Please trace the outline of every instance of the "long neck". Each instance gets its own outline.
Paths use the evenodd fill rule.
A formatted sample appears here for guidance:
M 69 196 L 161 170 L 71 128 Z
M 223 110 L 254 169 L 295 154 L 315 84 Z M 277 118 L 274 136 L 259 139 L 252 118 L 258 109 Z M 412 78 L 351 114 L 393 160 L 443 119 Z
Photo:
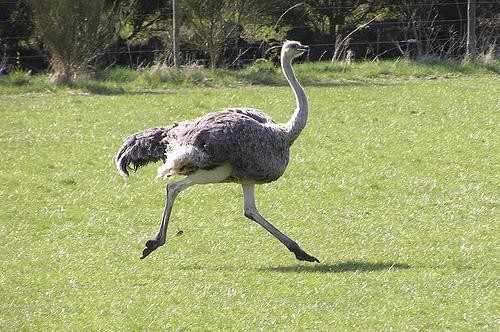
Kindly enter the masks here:
M 285 127 L 286 136 L 290 146 L 297 138 L 306 124 L 308 115 L 308 100 L 303 88 L 297 80 L 291 65 L 291 61 L 284 61 L 282 60 L 281 64 L 283 72 L 293 91 L 296 99 L 296 109 L 289 121 L 287 123 Z

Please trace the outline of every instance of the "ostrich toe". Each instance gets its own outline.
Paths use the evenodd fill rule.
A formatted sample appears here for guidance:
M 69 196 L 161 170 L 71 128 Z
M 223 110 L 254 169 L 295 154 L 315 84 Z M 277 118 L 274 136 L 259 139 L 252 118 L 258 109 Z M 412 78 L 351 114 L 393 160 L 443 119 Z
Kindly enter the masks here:
M 294 251 L 295 257 L 299 260 L 311 262 L 315 262 L 320 263 L 320 261 L 316 258 L 315 257 L 308 254 L 304 251 L 301 249 L 299 248 Z
M 155 250 L 160 246 L 161 246 L 160 242 L 157 240 L 148 240 L 145 245 L 145 249 L 144 249 L 141 257 L 139 258 L 142 259 L 146 258 L 149 254 Z

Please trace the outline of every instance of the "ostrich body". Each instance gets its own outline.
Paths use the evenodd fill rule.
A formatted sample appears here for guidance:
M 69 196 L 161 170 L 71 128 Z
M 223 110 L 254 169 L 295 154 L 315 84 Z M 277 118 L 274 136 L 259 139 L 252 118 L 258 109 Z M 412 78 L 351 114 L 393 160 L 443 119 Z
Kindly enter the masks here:
M 300 260 L 319 262 L 316 258 L 308 254 L 299 247 L 297 243 L 282 233 L 260 215 L 255 203 L 254 185 L 275 181 L 284 173 L 289 161 L 289 149 L 306 124 L 308 112 L 307 96 L 295 76 L 291 64 L 293 59 L 303 54 L 309 48 L 296 41 L 287 41 L 282 45 L 281 58 L 282 70 L 296 97 L 297 108 L 287 124 L 277 124 L 269 116 L 258 110 L 249 108 L 232 108 L 209 114 L 192 121 L 182 122 L 166 127 L 148 129 L 130 136 L 123 144 L 116 157 L 117 169 L 125 178 L 129 175 L 128 168 L 136 169 L 151 162 L 162 160 L 165 164 L 158 168 L 158 178 L 167 178 L 174 175 L 185 175 L 183 179 L 168 184 L 164 211 L 160 228 L 155 239 L 147 241 L 141 258 L 144 258 L 160 246 L 164 245 L 170 216 L 175 198 L 183 190 L 195 184 L 234 182 L 243 185 L 244 215 L 262 226 L 287 247 Z

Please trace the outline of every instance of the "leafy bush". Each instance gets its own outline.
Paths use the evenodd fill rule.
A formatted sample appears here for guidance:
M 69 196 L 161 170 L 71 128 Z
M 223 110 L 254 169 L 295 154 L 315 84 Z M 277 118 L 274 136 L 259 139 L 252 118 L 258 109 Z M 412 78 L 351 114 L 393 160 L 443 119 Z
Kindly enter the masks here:
M 100 0 L 33 0 L 32 5 L 34 18 L 37 32 L 50 53 L 55 82 L 59 84 L 66 84 L 70 82 L 74 73 L 84 68 L 89 61 L 104 51 L 107 46 L 112 43 L 117 35 L 118 20 L 112 8 L 107 8 L 105 2 Z

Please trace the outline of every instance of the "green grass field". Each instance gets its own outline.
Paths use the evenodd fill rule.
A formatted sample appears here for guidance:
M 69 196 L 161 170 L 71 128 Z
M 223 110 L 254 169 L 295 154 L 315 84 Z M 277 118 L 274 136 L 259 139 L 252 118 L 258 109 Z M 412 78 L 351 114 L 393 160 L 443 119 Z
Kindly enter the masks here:
M 456 331 L 499 330 L 498 218 L 500 159 L 500 77 L 494 73 L 405 77 L 328 80 L 328 70 L 321 71 L 318 85 L 310 76 L 314 65 L 305 65 L 308 73 L 305 86 L 310 102 L 310 121 L 293 148 L 291 164 L 283 177 L 276 182 L 258 187 L 256 195 L 261 214 L 322 262 L 318 264 L 300 262 L 263 229 L 243 216 L 241 187 L 234 184 L 198 186 L 182 192 L 175 204 L 167 244 L 143 260 L 139 260 L 145 241 L 156 234 L 164 202 L 164 183 L 154 180 L 156 166 L 146 167 L 126 181 L 117 174 L 112 158 L 126 136 L 138 130 L 196 117 L 227 106 L 253 106 L 265 111 L 279 121 L 286 121 L 293 111 L 294 101 L 290 89 L 280 84 L 265 86 L 154 88 L 146 90 L 127 85 L 116 93 L 90 93 L 84 89 L 27 88 L 25 82 L 0 86 L 0 235 L 0 331 L 66 330 L 277 330 L 284 331 L 449 330 Z

